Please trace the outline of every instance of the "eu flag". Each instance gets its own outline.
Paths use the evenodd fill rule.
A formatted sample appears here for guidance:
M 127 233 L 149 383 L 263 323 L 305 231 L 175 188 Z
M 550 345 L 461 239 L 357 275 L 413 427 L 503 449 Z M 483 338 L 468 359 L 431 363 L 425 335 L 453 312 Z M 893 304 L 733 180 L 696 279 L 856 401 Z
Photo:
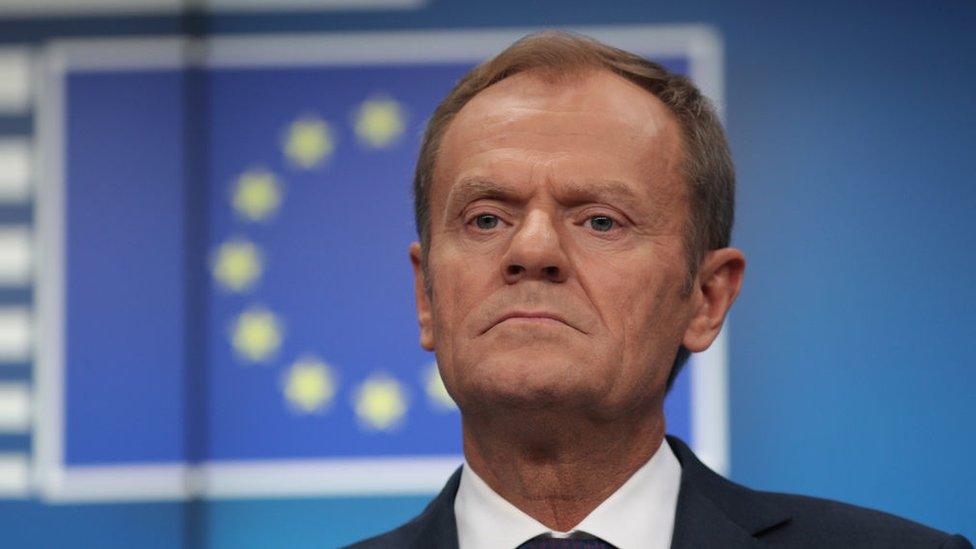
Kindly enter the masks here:
M 69 480 L 91 474 L 127 479 L 99 494 L 76 489 L 76 497 L 112 497 L 130 492 L 178 497 L 187 486 L 172 486 L 190 463 L 213 475 L 210 489 L 238 493 L 277 493 L 436 488 L 460 456 L 459 413 L 438 378 L 433 355 L 419 349 L 408 246 L 415 238 L 411 189 L 413 168 L 426 119 L 451 86 L 481 58 L 456 54 L 385 61 L 308 60 L 307 52 L 277 48 L 278 61 L 210 63 L 190 68 L 181 63 L 99 67 L 90 60 L 73 67 L 74 51 L 55 78 L 60 92 L 49 112 L 59 115 L 48 130 L 59 150 L 61 177 L 48 188 L 47 233 L 62 274 L 47 326 L 61 334 L 59 351 L 45 361 L 44 393 L 61 403 L 59 415 L 44 419 L 43 447 L 51 494 L 70 490 Z M 683 374 L 668 400 L 669 432 L 691 438 L 691 385 Z M 656 58 L 677 72 L 690 72 L 695 56 L 672 49 Z M 431 481 L 395 483 L 396 470 L 417 472 L 430 465 Z

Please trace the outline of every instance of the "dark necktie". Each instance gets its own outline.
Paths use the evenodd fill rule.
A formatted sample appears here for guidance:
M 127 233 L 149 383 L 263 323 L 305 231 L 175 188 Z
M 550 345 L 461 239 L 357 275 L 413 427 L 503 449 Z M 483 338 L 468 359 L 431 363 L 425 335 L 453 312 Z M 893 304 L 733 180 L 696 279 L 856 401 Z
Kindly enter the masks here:
M 518 549 L 614 549 L 614 547 L 605 541 L 595 538 L 584 539 L 576 538 L 553 538 L 544 536 L 540 536 L 532 539 L 519 546 Z

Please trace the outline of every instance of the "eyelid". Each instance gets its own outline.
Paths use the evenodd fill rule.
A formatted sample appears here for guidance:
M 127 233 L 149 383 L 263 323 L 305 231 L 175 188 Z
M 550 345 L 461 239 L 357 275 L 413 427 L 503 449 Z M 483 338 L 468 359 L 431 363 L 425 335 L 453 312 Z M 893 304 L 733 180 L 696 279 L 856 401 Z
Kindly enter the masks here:
M 629 217 L 613 208 L 605 206 L 595 208 L 591 207 L 583 209 L 575 214 L 582 217 L 577 224 L 582 225 L 594 217 L 607 217 L 614 221 L 614 228 L 606 232 L 612 232 L 626 227 L 632 225 Z M 508 212 L 502 211 L 500 208 L 489 205 L 481 204 L 465 209 L 460 216 L 464 225 L 471 226 L 481 215 L 490 215 L 496 217 L 500 223 L 510 226 L 514 224 L 508 218 Z
M 462 216 L 463 224 L 466 226 L 472 226 L 480 216 L 486 215 L 490 215 L 498 219 L 499 224 L 512 225 L 505 219 L 505 214 L 496 210 L 487 209 L 483 206 L 479 206 L 464 212 Z M 477 229 L 481 231 L 485 229 Z
M 466 221 L 464 222 L 469 222 L 475 219 L 480 216 L 485 215 L 491 215 L 497 217 L 502 220 L 504 220 L 504 213 L 494 210 L 486 209 L 482 207 L 474 208 L 469 211 L 464 212 L 462 216 Z
M 580 213 L 583 217 L 582 223 L 584 223 L 595 217 L 607 217 L 613 220 L 615 224 L 618 224 L 622 226 L 631 225 L 629 218 L 625 215 L 614 210 L 609 210 L 606 208 L 602 208 L 595 211 L 592 209 L 580 211 Z

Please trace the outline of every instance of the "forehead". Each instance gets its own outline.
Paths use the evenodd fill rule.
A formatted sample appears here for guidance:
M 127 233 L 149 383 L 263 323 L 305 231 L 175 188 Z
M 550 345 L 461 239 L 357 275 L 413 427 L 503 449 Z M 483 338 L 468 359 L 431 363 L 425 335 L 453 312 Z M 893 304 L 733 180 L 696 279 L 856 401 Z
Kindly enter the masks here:
M 646 191 L 659 193 L 676 190 L 663 187 L 666 179 L 672 179 L 681 156 L 679 126 L 667 106 L 649 92 L 621 77 L 606 71 L 591 71 L 576 77 L 551 80 L 536 71 L 527 71 L 502 80 L 473 97 L 453 119 L 444 133 L 436 164 L 431 198 L 434 203 L 456 182 L 474 177 L 493 178 L 507 174 L 524 180 L 528 173 L 579 184 L 581 178 L 653 183 Z

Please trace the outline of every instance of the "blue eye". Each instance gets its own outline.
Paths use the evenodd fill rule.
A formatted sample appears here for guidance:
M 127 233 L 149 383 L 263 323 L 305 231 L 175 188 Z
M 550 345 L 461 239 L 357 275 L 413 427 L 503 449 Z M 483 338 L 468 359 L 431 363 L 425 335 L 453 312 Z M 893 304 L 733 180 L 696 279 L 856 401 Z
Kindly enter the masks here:
M 487 230 L 495 228 L 498 225 L 499 219 L 498 217 L 490 214 L 480 214 L 475 219 L 475 223 L 478 228 L 483 230 Z
M 605 232 L 610 231 L 614 227 L 615 223 L 613 219 L 607 216 L 602 216 L 598 215 L 592 217 L 588 220 L 591 227 L 596 231 Z

